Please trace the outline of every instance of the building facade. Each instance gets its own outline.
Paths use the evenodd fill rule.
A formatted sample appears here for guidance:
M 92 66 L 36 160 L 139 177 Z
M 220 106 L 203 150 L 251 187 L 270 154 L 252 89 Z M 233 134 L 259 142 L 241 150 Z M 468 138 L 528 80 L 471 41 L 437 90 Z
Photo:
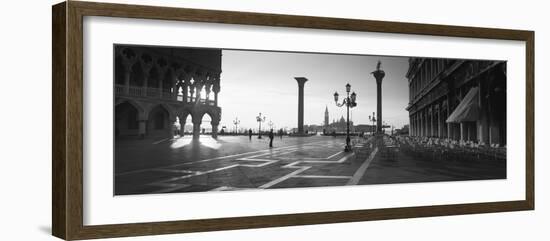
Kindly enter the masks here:
M 221 58 L 221 50 L 212 50 L 185 48 L 167 48 L 136 46 L 114 45 L 115 70 L 114 83 L 115 103 L 114 114 L 115 134 L 117 138 L 129 137 L 149 138 L 172 137 L 176 131 L 176 126 L 185 127 L 187 118 L 191 117 L 193 128 L 193 138 L 200 138 L 202 118 L 207 114 L 211 120 L 211 133 L 213 137 L 217 137 L 218 126 L 221 118 L 221 109 L 218 105 L 218 94 L 220 90 Z
M 504 146 L 506 145 L 506 61 L 459 60 L 455 59 L 410 58 L 407 76 L 409 87 L 409 103 L 407 109 L 410 118 L 409 135 L 413 136 L 446 138 L 454 140 L 471 141 L 480 143 Z

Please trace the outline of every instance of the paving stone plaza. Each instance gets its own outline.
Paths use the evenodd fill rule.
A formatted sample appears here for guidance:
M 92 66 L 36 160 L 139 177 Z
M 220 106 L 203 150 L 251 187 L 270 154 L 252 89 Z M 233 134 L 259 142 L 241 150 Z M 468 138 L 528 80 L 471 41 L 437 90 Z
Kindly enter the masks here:
M 207 136 L 201 136 L 200 141 L 193 141 L 191 137 L 186 137 L 156 141 L 146 140 L 134 140 L 117 143 L 117 160 L 115 178 L 115 191 L 117 195 L 132 194 L 183 192 L 237 190 L 244 189 L 262 189 L 296 187 L 311 187 L 422 182 L 505 178 L 506 166 L 502 161 L 441 160 L 435 166 L 433 161 L 412 156 L 399 148 L 395 148 L 389 143 L 390 137 L 385 137 L 384 143 L 375 143 L 374 137 L 352 138 L 353 152 L 343 152 L 345 138 L 325 136 L 275 138 L 273 148 L 268 148 L 268 139 L 249 138 L 245 136 L 220 136 L 217 140 Z

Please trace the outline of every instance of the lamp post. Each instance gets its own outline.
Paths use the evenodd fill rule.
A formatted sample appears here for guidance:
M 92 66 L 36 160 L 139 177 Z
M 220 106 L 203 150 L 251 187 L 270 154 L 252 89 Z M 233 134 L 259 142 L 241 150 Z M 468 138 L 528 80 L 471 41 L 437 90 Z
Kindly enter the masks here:
M 356 99 L 356 95 L 353 91 L 350 96 L 351 87 L 350 83 L 346 84 L 346 89 L 347 97 L 343 99 L 342 103 L 340 104 L 338 103 L 338 99 L 339 95 L 336 91 L 334 94 L 334 98 L 336 106 L 341 107 L 346 106 L 347 113 L 347 117 L 346 140 L 346 145 L 344 151 L 347 151 L 345 152 L 351 151 L 350 136 L 350 130 L 349 113 L 349 109 L 357 106 Z
M 263 117 L 261 113 L 259 113 L 259 114 L 256 118 L 256 119 L 259 124 L 258 135 L 258 139 L 261 139 L 262 138 L 261 133 L 261 124 L 263 121 L 264 123 L 266 118 L 264 115 Z
M 240 124 L 240 120 L 238 120 L 237 116 L 234 121 L 233 119 L 233 123 L 235 126 L 235 134 L 237 134 L 238 130 L 238 125 Z

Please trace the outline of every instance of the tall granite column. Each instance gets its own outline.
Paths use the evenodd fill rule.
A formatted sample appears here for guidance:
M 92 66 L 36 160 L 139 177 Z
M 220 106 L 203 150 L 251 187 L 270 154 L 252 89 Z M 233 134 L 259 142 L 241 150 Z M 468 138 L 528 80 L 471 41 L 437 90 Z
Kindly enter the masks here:
M 298 134 L 304 134 L 303 124 L 304 106 L 304 88 L 305 82 L 309 79 L 302 77 L 294 77 L 297 81 L 298 85 L 298 118 Z
M 378 62 L 376 71 L 374 71 L 370 74 L 373 74 L 376 80 L 377 86 L 377 133 L 382 133 L 382 93 L 381 89 L 382 81 L 385 75 L 385 72 L 379 67 L 381 67 L 381 63 L 379 60 Z

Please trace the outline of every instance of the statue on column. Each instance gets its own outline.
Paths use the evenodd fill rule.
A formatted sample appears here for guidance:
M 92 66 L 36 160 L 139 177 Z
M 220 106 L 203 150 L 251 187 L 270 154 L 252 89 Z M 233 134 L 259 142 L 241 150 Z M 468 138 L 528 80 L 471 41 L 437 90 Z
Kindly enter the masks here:
M 385 73 L 381 68 L 381 61 L 379 60 L 377 64 L 376 71 L 374 71 L 370 74 L 373 74 L 376 80 L 377 86 L 377 125 L 376 132 L 380 134 L 381 132 L 382 134 L 382 93 L 381 89 L 382 81 L 385 75 Z

